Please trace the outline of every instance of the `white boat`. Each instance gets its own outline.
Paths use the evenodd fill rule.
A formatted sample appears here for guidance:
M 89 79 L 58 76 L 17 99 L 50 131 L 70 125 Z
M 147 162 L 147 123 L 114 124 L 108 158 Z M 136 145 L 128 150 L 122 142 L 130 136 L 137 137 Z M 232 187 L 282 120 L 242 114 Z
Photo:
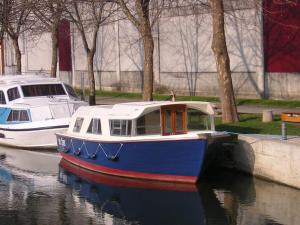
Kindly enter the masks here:
M 58 144 L 58 149 L 64 159 L 72 163 L 87 169 L 102 173 L 119 176 L 153 180 L 189 183 L 196 183 L 204 167 L 208 154 L 208 146 L 214 142 L 219 137 L 223 137 L 225 134 L 215 131 L 214 122 L 214 111 L 212 105 L 206 102 L 187 101 L 185 102 L 171 102 L 167 101 L 161 102 L 139 102 L 123 103 L 110 106 L 94 106 L 80 107 L 73 116 L 69 128 L 66 132 L 57 134 Z
M 72 87 L 55 78 L 51 78 L 41 75 L 7 75 L 0 77 L 0 145 L 22 148 L 54 148 L 57 146 L 55 133 L 68 129 L 70 119 L 72 115 L 80 106 L 87 105 L 87 103 L 79 99 Z

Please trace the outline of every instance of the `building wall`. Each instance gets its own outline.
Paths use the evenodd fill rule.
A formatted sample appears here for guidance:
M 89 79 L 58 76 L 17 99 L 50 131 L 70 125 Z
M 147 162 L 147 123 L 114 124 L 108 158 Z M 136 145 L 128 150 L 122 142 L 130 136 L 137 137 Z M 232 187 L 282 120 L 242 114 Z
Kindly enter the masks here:
M 274 73 L 267 73 L 265 74 L 266 82 L 266 93 L 268 93 L 268 97 L 272 99 L 292 99 L 299 100 L 300 98 L 300 74 L 298 73 L 278 73 L 272 72 Z
M 161 18 L 153 29 L 154 43 L 155 43 L 154 58 L 155 90 L 168 92 L 173 89 L 176 93 L 191 95 L 209 95 L 214 96 L 218 95 L 218 89 L 214 57 L 211 48 L 211 15 L 207 13 L 203 13 L 197 15 L 166 17 Z M 98 47 L 94 63 L 95 70 L 97 71 L 96 80 L 96 84 L 97 88 L 107 90 L 113 89 L 118 90 L 140 92 L 142 87 L 143 55 L 143 48 L 141 40 L 134 27 L 127 21 L 121 21 L 117 24 L 112 24 L 101 28 L 98 39 Z M 257 31 L 256 27 L 258 23 L 252 18 L 256 18 L 256 9 L 247 9 L 242 11 L 237 12 L 226 17 L 226 24 L 227 40 L 231 62 L 233 81 L 236 93 L 240 96 L 260 97 L 260 91 L 257 84 L 259 75 L 256 72 L 258 66 L 257 59 L 261 53 L 257 48 L 260 47 L 257 43 Z M 81 39 L 78 34 L 74 33 L 75 72 L 87 80 L 85 53 L 82 47 Z M 77 85 L 80 79 L 77 79 Z M 88 85 L 87 81 L 83 82 Z
M 156 91 L 168 93 L 173 89 L 177 94 L 218 96 L 217 76 L 214 57 L 211 48 L 212 31 L 211 16 L 208 11 L 203 10 L 196 13 L 191 9 L 186 10 L 167 10 L 153 27 L 153 34 L 155 47 L 154 52 L 154 86 Z M 297 84 L 298 78 L 297 74 L 287 73 L 274 74 L 264 70 L 266 62 L 265 58 L 266 50 L 263 45 L 263 37 L 267 36 L 263 30 L 262 9 L 254 3 L 254 0 L 249 2 L 237 1 L 226 1 L 226 38 L 230 59 L 234 89 L 237 97 L 258 98 L 264 97 L 279 98 L 299 98 L 299 89 Z M 96 88 L 104 90 L 116 90 L 140 92 L 143 84 L 143 48 L 141 39 L 137 31 L 129 21 L 123 20 L 107 25 L 100 28 L 97 45 L 97 49 L 94 61 Z M 49 71 L 51 63 L 51 40 L 49 34 L 45 34 L 38 38 L 32 39 L 27 37 L 19 42 L 25 43 L 23 56 L 25 64 L 23 72 L 42 71 Z M 71 24 L 71 49 L 72 71 L 60 71 L 60 77 L 78 87 L 83 85 L 88 86 L 86 54 L 83 48 L 81 38 L 75 28 Z M 72 74 L 75 74 L 75 79 L 72 79 Z

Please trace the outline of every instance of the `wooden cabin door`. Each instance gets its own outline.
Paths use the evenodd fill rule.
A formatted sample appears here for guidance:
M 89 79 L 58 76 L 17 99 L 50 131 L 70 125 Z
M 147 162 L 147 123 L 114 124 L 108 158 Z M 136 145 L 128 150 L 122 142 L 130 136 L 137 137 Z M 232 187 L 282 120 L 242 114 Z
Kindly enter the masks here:
M 187 113 L 186 109 L 186 105 L 172 105 L 170 106 L 165 106 L 161 108 L 162 124 L 162 135 L 170 135 L 183 134 L 187 132 L 187 126 L 186 117 L 187 119 L 186 113 Z

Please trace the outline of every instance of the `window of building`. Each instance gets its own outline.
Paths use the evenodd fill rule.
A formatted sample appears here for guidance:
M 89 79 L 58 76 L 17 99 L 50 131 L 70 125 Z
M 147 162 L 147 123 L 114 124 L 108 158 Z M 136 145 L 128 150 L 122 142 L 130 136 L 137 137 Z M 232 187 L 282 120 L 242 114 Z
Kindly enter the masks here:
M 65 87 L 67 92 L 69 95 L 70 96 L 75 98 L 79 98 L 78 97 L 76 93 L 73 88 L 69 85 L 68 84 L 64 84 Z
M 6 104 L 5 96 L 3 91 L 0 91 L 0 104 Z
M 131 136 L 132 122 L 131 120 L 110 120 L 110 131 L 111 135 L 120 136 Z
M 84 119 L 79 117 L 78 118 L 77 117 L 73 128 L 73 132 L 80 132 L 83 122 Z
M 27 110 L 11 110 L 11 111 L 7 119 L 8 122 L 22 122 L 29 121 L 29 118 Z
M 45 96 L 49 96 L 62 95 L 66 95 L 65 91 L 62 85 L 63 84 L 40 84 L 36 85 L 25 85 L 21 86 L 21 88 L 23 92 L 24 97 L 28 97 Z
M 17 87 L 12 88 L 8 89 L 7 93 L 9 101 L 12 101 L 16 99 L 20 98 L 20 94 Z
M 194 109 L 188 108 L 187 113 L 188 121 L 187 119 L 187 124 L 188 130 L 207 130 L 211 128 L 209 126 L 210 122 L 210 116 L 198 110 Z
M 160 118 L 160 110 L 155 110 L 155 111 L 148 113 L 137 119 L 137 125 L 136 131 L 137 135 L 145 135 L 150 134 L 148 135 L 155 134 L 159 134 L 161 133 Z
M 88 128 L 87 133 L 96 134 L 100 134 L 102 133 L 101 128 L 101 120 L 99 119 L 93 118 L 90 123 Z

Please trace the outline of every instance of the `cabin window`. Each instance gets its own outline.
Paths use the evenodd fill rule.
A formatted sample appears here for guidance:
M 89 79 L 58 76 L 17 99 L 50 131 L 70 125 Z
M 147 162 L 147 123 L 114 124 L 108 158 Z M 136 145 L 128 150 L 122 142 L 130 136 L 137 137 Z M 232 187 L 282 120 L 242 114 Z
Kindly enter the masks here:
M 5 96 L 3 91 L 0 91 L 0 104 L 6 104 Z
M 101 120 L 99 119 L 93 118 L 90 123 L 88 128 L 87 133 L 96 134 L 100 134 L 102 133 L 101 128 Z
M 37 85 L 25 85 L 21 86 L 23 93 L 24 97 L 28 97 L 45 96 L 49 96 L 62 95 L 66 95 L 65 91 L 62 85 L 63 84 L 39 84 Z
M 29 118 L 27 110 L 11 110 L 11 111 L 8 117 L 7 121 L 10 122 L 20 122 L 20 121 L 24 122 L 25 121 L 29 121 Z
M 73 132 L 80 132 L 83 122 L 84 119 L 79 117 L 78 119 L 77 117 L 73 128 Z
M 130 120 L 110 120 L 110 129 L 111 135 L 120 136 L 131 136 L 132 121 Z
M 209 115 L 206 114 L 198 110 L 189 108 L 187 111 L 188 117 L 187 125 L 189 130 L 206 130 L 210 129 L 209 125 L 210 123 L 210 119 Z
M 16 99 L 20 98 L 20 94 L 17 87 L 12 88 L 8 89 L 7 93 L 9 101 L 12 101 Z
M 136 130 L 137 135 L 145 135 L 149 134 L 150 135 L 155 134 L 159 134 L 161 133 L 160 118 L 160 110 L 155 110 L 155 111 L 148 113 L 137 119 Z
M 75 98 L 79 98 L 78 97 L 74 90 L 70 85 L 66 84 L 64 84 L 65 87 L 67 92 L 69 95 L 70 96 Z

